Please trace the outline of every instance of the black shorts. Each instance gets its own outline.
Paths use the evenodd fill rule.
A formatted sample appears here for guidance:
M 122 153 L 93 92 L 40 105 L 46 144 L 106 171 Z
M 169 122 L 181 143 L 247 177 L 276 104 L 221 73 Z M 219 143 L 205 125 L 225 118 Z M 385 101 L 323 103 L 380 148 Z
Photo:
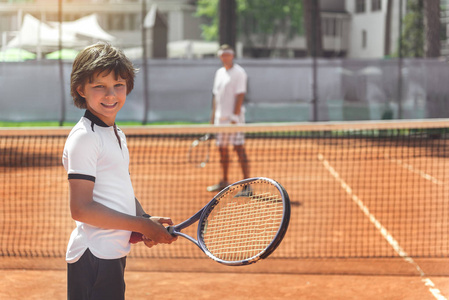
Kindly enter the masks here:
M 126 264 L 126 257 L 111 260 L 101 259 L 94 256 L 88 248 L 77 262 L 67 264 L 67 300 L 102 300 L 106 299 L 111 300 L 125 300 L 125 292 L 124 271 Z

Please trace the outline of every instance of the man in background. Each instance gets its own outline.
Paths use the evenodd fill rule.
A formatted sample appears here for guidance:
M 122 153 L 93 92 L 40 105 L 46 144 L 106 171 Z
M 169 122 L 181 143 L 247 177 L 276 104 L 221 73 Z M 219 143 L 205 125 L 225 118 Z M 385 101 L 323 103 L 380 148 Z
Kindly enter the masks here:
M 247 89 L 247 75 L 244 69 L 239 65 L 234 62 L 234 50 L 228 45 L 222 45 L 218 52 L 218 56 L 222 62 L 223 66 L 216 71 L 213 86 L 213 95 L 211 119 L 210 123 L 218 125 L 229 124 L 235 124 L 240 125 L 245 123 L 245 109 L 243 105 L 244 100 Z M 220 161 L 222 169 L 222 176 L 220 182 L 207 188 L 208 191 L 213 192 L 219 191 L 229 185 L 228 177 L 229 165 L 229 145 L 232 145 L 238 156 L 240 165 L 242 170 L 243 178 L 249 178 L 249 165 L 244 145 L 244 133 L 240 132 L 236 133 L 221 133 L 217 134 L 217 144 L 220 154 Z

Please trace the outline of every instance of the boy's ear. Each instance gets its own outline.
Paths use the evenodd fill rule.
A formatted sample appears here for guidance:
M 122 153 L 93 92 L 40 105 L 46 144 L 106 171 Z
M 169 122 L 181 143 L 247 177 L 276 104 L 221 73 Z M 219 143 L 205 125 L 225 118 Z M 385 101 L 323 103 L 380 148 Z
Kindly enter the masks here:
M 78 86 L 76 89 L 76 90 L 81 97 L 85 98 L 85 97 L 82 86 Z

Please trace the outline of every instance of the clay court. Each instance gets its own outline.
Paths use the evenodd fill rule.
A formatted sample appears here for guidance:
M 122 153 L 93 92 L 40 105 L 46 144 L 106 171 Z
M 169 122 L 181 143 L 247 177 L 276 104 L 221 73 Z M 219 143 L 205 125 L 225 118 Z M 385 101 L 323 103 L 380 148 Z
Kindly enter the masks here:
M 211 272 L 141 272 L 128 270 L 126 274 L 127 289 L 126 294 L 127 299 L 276 299 L 424 299 L 445 299 L 430 293 L 434 287 L 422 282 L 419 276 L 377 276 L 309 274 L 221 273 Z M 0 298 L 5 299 L 66 299 L 66 288 L 65 271 L 47 270 L 2 270 L 0 274 Z M 434 285 L 444 295 L 449 294 L 449 279 L 445 277 L 430 277 Z
M 160 245 L 149 250 L 140 244 L 133 247 L 128 259 L 126 278 L 128 299 L 287 299 L 447 299 L 449 295 L 449 192 L 449 151 L 446 133 L 436 138 L 426 133 L 412 134 L 377 130 L 375 135 L 362 131 L 357 135 L 343 133 L 329 134 L 336 129 L 324 126 L 319 134 L 303 133 L 307 128 L 276 129 L 280 135 L 260 133 L 271 129 L 253 128 L 246 140 L 252 175 L 273 178 L 282 184 L 289 193 L 292 206 L 291 222 L 285 239 L 276 251 L 266 260 L 244 267 L 226 267 L 208 259 L 196 246 L 181 237 L 173 246 Z M 0 148 L 4 154 L 0 160 L 0 233 L 0 299 L 64 299 L 66 286 L 64 254 L 69 235 L 74 226 L 68 207 L 66 174 L 60 162 L 62 150 L 68 131 L 55 129 L 42 132 L 0 131 Z M 206 130 L 232 130 L 227 128 L 196 128 L 190 132 L 176 133 L 171 129 L 161 132 L 150 129 L 126 129 L 131 158 L 130 170 L 136 195 L 150 214 L 170 216 L 176 224 L 191 216 L 214 196 L 204 189 L 219 179 L 219 157 L 212 143 L 209 161 L 204 168 L 192 167 L 186 157 L 193 139 Z M 231 175 L 234 182 L 240 179 L 238 162 L 233 157 Z M 195 228 L 189 228 L 186 233 L 195 236 Z

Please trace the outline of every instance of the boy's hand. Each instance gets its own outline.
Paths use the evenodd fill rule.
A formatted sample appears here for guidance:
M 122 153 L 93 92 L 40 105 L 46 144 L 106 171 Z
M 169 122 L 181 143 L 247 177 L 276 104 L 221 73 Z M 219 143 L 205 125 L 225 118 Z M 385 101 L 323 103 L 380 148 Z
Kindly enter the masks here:
M 152 241 L 154 240 L 149 239 L 144 236 L 142 236 L 142 240 L 147 247 L 150 248 L 158 244 L 159 243 Z
M 156 216 L 149 219 L 145 219 L 145 226 L 142 231 L 143 236 L 142 240 L 144 241 L 146 245 L 151 247 L 160 243 L 167 244 L 171 244 L 172 242 L 177 240 L 177 237 L 169 234 L 164 224 L 173 225 L 172 219 L 164 217 L 158 217 Z
M 132 232 L 129 242 L 133 244 L 136 244 L 143 241 L 145 245 L 149 248 L 151 248 L 156 245 L 159 244 L 139 233 L 135 232 Z
M 143 241 L 143 235 L 140 233 L 136 232 L 132 232 L 130 238 L 129 242 L 132 244 L 135 244 L 139 242 Z
M 152 217 L 149 219 L 159 225 L 159 227 L 164 229 L 163 230 L 161 236 L 160 235 L 161 240 L 159 241 L 158 239 L 152 238 L 153 241 L 157 243 L 163 243 L 170 244 L 175 241 L 177 240 L 177 236 L 172 236 L 167 230 L 165 226 L 162 225 L 166 224 L 170 226 L 175 224 L 173 222 L 171 218 L 163 217 L 159 217 L 155 216 L 157 217 Z

